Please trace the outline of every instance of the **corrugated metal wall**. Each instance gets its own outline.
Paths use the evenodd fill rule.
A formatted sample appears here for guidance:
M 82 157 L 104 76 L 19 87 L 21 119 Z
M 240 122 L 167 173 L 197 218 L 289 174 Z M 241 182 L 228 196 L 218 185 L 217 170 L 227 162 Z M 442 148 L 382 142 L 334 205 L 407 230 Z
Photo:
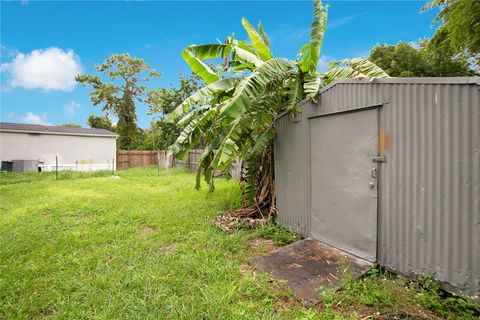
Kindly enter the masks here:
M 275 175 L 275 183 L 277 199 L 277 205 L 281 213 L 279 216 L 280 223 L 297 232 L 306 236 L 310 236 L 310 177 L 309 168 L 310 164 L 309 151 L 309 144 L 308 121 L 303 113 L 299 113 L 295 118 L 287 114 L 277 120 L 275 128 L 277 133 L 277 138 L 274 147 Z
M 384 79 L 369 83 L 352 80 L 344 80 L 323 90 L 319 97 L 319 104 L 304 104 L 301 128 L 309 127 L 307 117 L 323 115 L 377 105 L 382 105 L 380 116 L 380 132 L 384 142 L 383 146 L 387 161 L 380 166 L 378 260 L 381 264 L 404 274 L 435 272 L 437 279 L 447 282 L 458 288 L 474 292 L 480 292 L 480 82 L 478 78 L 442 78 L 438 79 Z M 309 145 L 300 145 L 304 141 L 309 142 L 308 130 L 298 130 L 298 123 L 287 122 L 288 116 L 284 116 L 277 123 L 276 161 L 277 199 L 281 222 L 290 227 L 301 221 L 310 221 L 310 201 L 305 199 L 305 193 L 310 194 L 310 165 L 302 165 L 310 160 Z M 286 173 L 289 177 L 289 185 L 299 189 L 286 194 L 284 181 Z M 310 235 L 308 228 L 304 234 Z
M 380 209 L 380 223 L 379 261 L 390 268 L 405 273 L 435 272 L 438 279 L 446 281 L 459 288 L 470 288 L 480 291 L 480 218 L 480 98 L 478 85 L 452 84 L 398 84 L 392 87 L 392 102 L 384 108 L 382 118 L 386 132 L 390 134 L 390 148 L 386 150 L 387 162 L 383 164 Z

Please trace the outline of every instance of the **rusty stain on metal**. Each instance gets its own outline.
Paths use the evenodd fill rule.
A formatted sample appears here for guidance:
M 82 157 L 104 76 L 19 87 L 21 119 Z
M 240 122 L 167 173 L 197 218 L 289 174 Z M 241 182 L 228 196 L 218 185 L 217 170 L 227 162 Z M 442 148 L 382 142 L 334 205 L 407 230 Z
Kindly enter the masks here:
M 384 135 L 384 151 L 388 150 L 390 146 L 390 134 L 389 132 L 385 132 Z
M 295 295 L 297 299 L 301 300 L 307 305 L 312 305 L 318 302 L 319 294 L 317 292 L 323 288 L 337 290 L 343 285 L 342 270 L 348 268 L 353 277 L 357 277 L 369 270 L 374 265 L 367 261 L 313 239 L 308 238 L 278 249 L 260 257 L 254 257 L 249 262 L 261 271 L 271 273 L 273 278 L 280 280 L 285 280 L 287 285 Z
M 385 131 L 384 128 L 380 127 L 379 129 L 378 140 L 378 147 L 379 155 L 384 155 L 385 151 L 386 151 L 389 149 L 390 145 L 390 136 L 389 132 Z

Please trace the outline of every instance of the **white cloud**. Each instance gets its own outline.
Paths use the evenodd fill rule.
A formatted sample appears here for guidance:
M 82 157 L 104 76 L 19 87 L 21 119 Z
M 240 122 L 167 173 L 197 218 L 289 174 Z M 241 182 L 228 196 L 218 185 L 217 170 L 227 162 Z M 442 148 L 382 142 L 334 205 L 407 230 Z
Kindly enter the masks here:
M 80 104 L 74 101 L 71 101 L 64 105 L 64 113 L 69 116 L 73 116 L 76 112 L 81 106 Z
M 59 48 L 52 47 L 45 49 L 37 49 L 28 54 L 18 53 L 12 62 L 2 64 L 1 71 L 9 73 L 8 85 L 12 87 L 22 87 L 26 89 L 42 89 L 46 91 L 55 90 L 69 91 L 73 90 L 76 84 L 74 76 L 82 72 L 81 64 L 78 55 L 75 54 L 73 50 L 69 49 L 65 51 Z
M 22 118 L 21 116 L 21 122 L 23 123 L 32 124 L 45 125 L 49 125 L 51 124 L 47 122 L 47 114 L 46 112 L 41 115 L 38 115 L 31 112 L 27 112 Z

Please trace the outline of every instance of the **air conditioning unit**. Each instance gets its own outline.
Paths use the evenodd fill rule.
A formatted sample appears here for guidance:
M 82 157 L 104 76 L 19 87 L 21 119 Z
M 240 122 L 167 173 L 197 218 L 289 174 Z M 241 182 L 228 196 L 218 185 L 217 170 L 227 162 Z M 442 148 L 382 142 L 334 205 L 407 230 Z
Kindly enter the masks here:
M 33 171 L 38 172 L 39 165 L 39 161 L 37 160 L 12 160 L 13 165 L 12 166 L 13 172 L 22 172 Z

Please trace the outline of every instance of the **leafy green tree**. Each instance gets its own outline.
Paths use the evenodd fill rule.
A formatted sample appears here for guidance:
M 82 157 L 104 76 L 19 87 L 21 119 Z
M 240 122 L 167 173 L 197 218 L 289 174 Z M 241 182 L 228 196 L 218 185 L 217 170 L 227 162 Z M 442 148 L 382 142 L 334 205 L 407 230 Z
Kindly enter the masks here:
M 480 1 L 476 0 L 430 0 L 422 10 L 427 10 L 438 7 L 440 10 L 434 22 L 440 22 L 440 25 L 433 37 L 431 41 L 433 46 L 437 47 L 439 50 L 447 48 L 457 54 L 467 54 L 469 57 L 474 58 L 477 68 L 480 68 Z
M 91 114 L 87 119 L 87 125 L 92 128 L 105 129 L 116 133 L 116 129 L 111 120 L 108 116 L 104 115 L 100 116 L 98 116 Z
M 151 123 L 150 127 L 146 132 L 146 140 L 143 147 L 145 149 L 151 149 L 155 143 L 155 149 L 160 149 L 165 150 L 174 143 L 181 131 L 181 127 L 176 123 L 161 121 L 171 112 L 186 99 L 201 88 L 204 84 L 203 79 L 193 73 L 187 76 L 180 73 L 178 85 L 176 86 L 171 85 L 170 88 L 161 88 L 148 92 L 146 102 L 150 106 L 149 114 L 154 116 L 156 120 Z
M 421 48 L 420 50 L 424 59 L 428 65 L 428 76 L 443 77 L 473 76 L 478 74 L 479 69 L 475 70 L 474 65 L 469 61 L 471 57 L 466 53 L 456 53 L 450 46 L 442 45 L 443 44 L 437 45 L 431 40 L 425 40 L 421 42 Z
M 64 123 L 66 124 L 62 124 L 59 126 L 64 127 L 76 128 L 80 128 L 83 127 L 79 124 L 73 123 Z
M 75 79 L 80 83 L 91 86 L 94 90 L 90 94 L 90 99 L 94 105 L 102 104 L 102 111 L 113 113 L 118 119 L 116 130 L 119 135 L 118 142 L 119 149 L 134 149 L 140 140 L 140 131 L 137 125 L 137 120 L 135 102 L 144 102 L 144 101 L 149 90 L 145 84 L 153 77 L 158 77 L 161 75 L 149 66 L 143 59 L 132 57 L 127 53 L 123 54 L 114 54 L 110 56 L 100 65 L 96 65 L 96 70 L 103 76 L 104 80 L 99 76 L 83 74 L 77 75 Z
M 150 125 L 147 129 L 143 130 L 143 136 L 142 140 L 137 149 L 140 150 L 165 150 L 167 149 L 162 142 L 163 140 L 163 132 L 159 128 L 158 121 L 151 121 Z
M 387 72 L 390 76 L 397 77 L 430 77 L 453 76 L 469 76 L 474 74 L 469 65 L 466 55 L 457 55 L 447 48 L 439 50 L 428 41 L 425 40 L 420 42 L 419 47 L 416 47 L 410 43 L 404 42 L 400 42 L 395 45 L 389 45 L 383 44 L 375 46 L 370 53 L 369 60 L 373 62 Z
M 176 121 L 184 128 L 171 148 L 174 154 L 181 157 L 201 139 L 205 142 L 205 149 L 199 160 L 199 168 L 197 172 L 197 187 L 199 187 L 202 175 L 213 191 L 213 175 L 216 170 L 227 170 L 237 158 L 244 161 L 244 174 L 242 189 L 246 207 L 239 210 L 237 215 L 246 216 L 271 217 L 275 212 L 273 188 L 272 152 L 272 142 L 275 136 L 274 119 L 281 111 L 296 112 L 298 102 L 305 98 L 314 99 L 320 88 L 339 77 L 388 77 L 386 73 L 368 60 L 360 58 L 348 59 L 332 65 L 331 69 L 326 73 L 318 73 L 317 68 L 327 20 L 327 11 L 320 0 L 314 0 L 314 17 L 311 25 L 310 42 L 301 48 L 299 58 L 292 60 L 274 57 L 270 48 L 268 39 L 260 22 L 257 30 L 244 18 L 242 24 L 252 43 L 235 39 L 233 35 L 226 38 L 224 43 L 201 45 L 191 45 L 184 50 L 182 55 L 193 71 L 205 81 L 206 85 L 181 103 L 167 116 L 166 121 Z M 216 69 L 210 68 L 204 60 L 210 58 L 214 62 L 220 58 L 223 63 Z

